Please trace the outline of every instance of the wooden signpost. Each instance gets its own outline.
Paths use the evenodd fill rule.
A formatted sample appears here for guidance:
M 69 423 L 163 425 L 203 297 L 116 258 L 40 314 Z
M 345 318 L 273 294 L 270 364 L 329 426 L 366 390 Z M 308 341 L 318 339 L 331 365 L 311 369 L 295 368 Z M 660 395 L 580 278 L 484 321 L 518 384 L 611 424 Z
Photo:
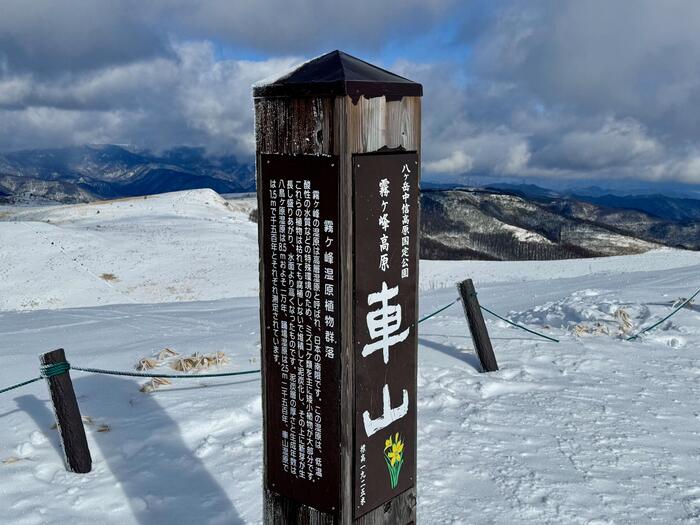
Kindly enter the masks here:
M 275 81 L 255 86 L 258 204 L 259 208 L 260 276 L 264 430 L 264 520 L 266 524 L 410 524 L 416 520 L 416 391 L 418 246 L 420 157 L 420 109 L 421 85 L 336 50 L 311 61 Z

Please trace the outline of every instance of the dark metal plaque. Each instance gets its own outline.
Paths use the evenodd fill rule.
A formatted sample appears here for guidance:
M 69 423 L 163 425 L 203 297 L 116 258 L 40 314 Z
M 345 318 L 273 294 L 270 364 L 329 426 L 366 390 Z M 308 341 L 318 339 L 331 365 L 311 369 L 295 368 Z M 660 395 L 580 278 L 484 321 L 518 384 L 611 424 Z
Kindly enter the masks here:
M 336 513 L 339 507 L 340 467 L 340 341 L 339 208 L 338 183 L 339 171 L 337 157 L 278 155 L 260 155 L 262 204 L 265 328 L 263 342 L 266 403 L 266 476 L 268 489 L 302 504 L 330 513 Z
M 354 352 L 355 372 L 354 513 L 356 518 L 376 508 L 415 485 L 417 432 L 416 427 L 418 232 L 419 161 L 416 153 L 382 153 L 353 156 L 354 236 Z

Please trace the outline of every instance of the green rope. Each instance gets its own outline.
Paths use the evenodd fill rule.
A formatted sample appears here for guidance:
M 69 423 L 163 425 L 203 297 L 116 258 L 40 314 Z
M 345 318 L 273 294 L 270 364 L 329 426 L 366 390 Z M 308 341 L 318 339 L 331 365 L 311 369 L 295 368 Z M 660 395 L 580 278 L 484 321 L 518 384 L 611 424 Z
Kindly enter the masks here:
M 48 378 L 60 375 L 67 372 L 72 369 L 81 372 L 120 376 L 151 378 L 159 378 L 174 379 L 187 378 L 191 379 L 196 378 L 203 378 L 226 377 L 260 373 L 260 370 L 253 370 L 223 373 L 201 374 L 186 375 L 184 374 L 168 374 L 152 373 L 130 372 L 102 369 L 78 367 L 73 367 L 67 362 L 63 362 L 48 365 L 44 365 L 40 368 L 41 372 L 41 376 L 12 386 L 4 389 L 0 390 L 0 394 L 32 383 L 38 381 L 43 378 Z M 516 327 L 544 338 L 556 342 L 560 341 L 553 338 L 526 328 L 500 316 L 481 305 L 481 309 L 510 324 Z M 446 310 L 462 299 L 458 298 L 437 310 L 419 319 L 417 323 L 421 323 Z M 698 294 L 696 294 L 680 307 L 681 308 Z
M 0 390 L 0 394 L 25 386 L 38 381 L 42 379 L 42 377 L 37 377 L 30 380 L 16 384 L 6 388 Z
M 40 366 L 41 376 L 1 389 L 0 394 L 31 384 L 45 378 L 54 377 L 66 373 L 71 369 L 82 372 L 121 376 L 152 378 L 165 378 L 169 379 L 226 377 L 260 373 L 260 370 L 253 370 L 234 372 L 206 374 L 192 374 L 194 375 L 128 372 L 93 368 L 73 367 L 67 362 L 54 363 Z M 628 338 L 628 341 L 634 340 L 657 327 L 676 314 L 700 294 L 700 288 L 693 295 L 682 303 L 668 315 L 649 327 Z M 548 340 L 559 343 L 558 339 L 546 335 L 527 328 L 499 315 L 486 307 L 479 305 L 482 310 L 515 327 Z M 446 310 L 458 302 L 461 298 L 458 298 L 448 304 L 418 320 L 420 324 Z
M 663 318 L 649 327 L 640 331 L 634 335 L 627 338 L 627 341 L 635 340 L 645 333 L 650 331 L 657 327 L 680 311 L 696 297 L 700 294 L 700 288 L 690 297 L 683 302 L 674 310 L 668 315 Z
M 54 377 L 65 373 L 72 369 L 77 371 L 109 375 L 151 378 L 165 378 L 169 379 L 190 378 L 208 378 L 234 376 L 258 373 L 261 370 L 252 370 L 236 372 L 201 374 L 191 375 L 175 374 L 141 373 L 78 367 L 73 367 L 67 362 L 45 365 L 40 366 L 41 376 L 0 390 L 0 394 L 10 391 L 46 378 Z
M 447 305 L 428 315 L 418 320 L 418 324 L 429 319 L 447 309 L 459 301 L 461 301 L 459 297 L 452 302 Z
M 485 307 L 480 305 L 480 308 L 486 312 L 511 325 L 518 328 L 533 334 L 551 341 L 559 343 L 560 341 L 557 339 L 543 334 L 527 328 L 501 316 L 492 311 Z
M 101 369 L 77 367 L 72 367 L 73 370 L 91 373 L 120 376 L 152 378 L 160 378 L 175 379 L 186 378 L 190 379 L 219 377 L 234 376 L 259 373 L 261 370 L 252 370 L 236 372 L 186 375 L 184 374 L 169 374 L 151 373 L 129 372 Z
M 45 364 L 40 367 L 41 377 L 48 378 L 58 376 L 63 374 L 69 371 L 71 367 L 69 363 L 64 361 L 65 362 L 61 362 L 52 364 Z
M 485 307 L 480 305 L 481 309 L 492 315 L 513 326 L 551 341 L 559 343 L 559 340 L 549 336 L 540 333 L 513 322 L 499 315 Z M 418 323 L 425 321 L 442 312 L 461 300 L 461 298 L 457 298 L 445 306 L 426 316 L 418 320 Z M 474 293 L 469 296 L 477 297 L 477 293 Z
M 71 368 L 69 363 L 65 362 L 61 362 L 59 363 L 43 365 L 40 368 L 41 376 L 19 383 L 6 388 L 0 389 L 0 394 L 31 384 L 45 378 L 48 378 L 60 375 L 67 372 Z

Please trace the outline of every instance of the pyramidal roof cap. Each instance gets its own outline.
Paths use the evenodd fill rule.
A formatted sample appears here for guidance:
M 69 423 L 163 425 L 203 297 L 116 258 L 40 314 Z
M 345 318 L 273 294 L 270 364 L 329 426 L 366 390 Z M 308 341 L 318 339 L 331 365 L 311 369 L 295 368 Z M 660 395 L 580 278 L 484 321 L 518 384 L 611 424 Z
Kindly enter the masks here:
M 264 82 L 254 85 L 253 91 L 254 97 L 295 97 L 318 96 L 350 96 L 355 100 L 364 95 L 367 98 L 385 96 L 389 99 L 398 99 L 404 96 L 422 96 L 422 85 L 378 67 L 338 50 L 336 50 L 306 62 L 292 71 L 270 82 Z

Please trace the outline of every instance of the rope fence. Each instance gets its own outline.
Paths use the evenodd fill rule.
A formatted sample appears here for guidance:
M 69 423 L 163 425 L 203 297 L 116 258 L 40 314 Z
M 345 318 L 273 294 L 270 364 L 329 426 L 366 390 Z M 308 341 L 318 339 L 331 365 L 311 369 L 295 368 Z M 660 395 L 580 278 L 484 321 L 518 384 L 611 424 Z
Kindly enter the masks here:
M 530 329 L 512 321 L 479 304 L 479 306 L 482 310 L 512 326 L 528 332 L 548 340 L 559 343 L 560 341 L 557 339 L 538 332 Z M 446 310 L 461 300 L 461 298 L 458 298 L 430 314 L 418 320 L 418 323 L 425 321 Z
M 40 376 L 11 386 L 0 390 L 0 394 L 25 386 L 46 378 L 48 378 L 60 375 L 66 372 L 70 369 L 70 365 L 67 363 L 60 363 L 48 365 L 42 365 L 40 368 Z
M 700 289 L 698 289 L 692 296 L 684 301 L 669 314 L 649 327 L 644 329 L 633 335 L 627 338 L 627 341 L 632 341 L 638 339 L 642 335 L 654 329 L 659 326 L 667 320 L 671 318 L 686 306 L 692 302 L 694 298 L 700 295 Z
M 6 388 L 0 389 L 0 394 L 28 385 L 38 381 L 42 379 L 42 377 L 38 377 L 31 379 L 11 386 Z
M 53 364 L 40 367 L 41 375 L 37 377 L 11 386 L 0 390 L 0 394 L 28 385 L 43 379 L 57 376 L 72 370 L 88 373 L 92 373 L 106 375 L 151 378 L 182 379 L 211 378 L 220 377 L 228 377 L 260 373 L 260 369 L 232 372 L 216 373 L 194 374 L 189 375 L 183 374 L 173 374 L 151 373 L 132 372 L 72 366 L 67 362 Z
M 29 385 L 40 380 L 60 375 L 72 370 L 88 373 L 119 376 L 150 378 L 179 379 L 214 378 L 247 375 L 261 373 L 260 369 L 231 372 L 195 374 L 172 374 L 131 372 L 105 369 L 71 366 L 67 361 L 49 365 L 41 365 L 40 370 L 40 376 L 0 389 L 1 394 Z M 700 288 L 691 296 L 685 300 L 668 315 L 650 326 L 627 338 L 627 341 L 634 341 L 644 334 L 653 330 L 675 315 L 700 294 Z M 486 307 L 478 305 L 483 311 L 514 327 L 553 342 L 560 343 L 560 340 L 521 325 L 497 313 Z M 461 301 L 459 297 L 418 320 L 420 324 L 432 318 Z
M 236 376 L 260 373 L 260 369 L 232 372 L 193 374 L 173 374 L 153 373 L 133 372 L 94 368 L 71 366 L 68 362 L 51 365 L 46 365 L 41 367 L 41 375 L 37 377 L 11 386 L 0 390 L 0 394 L 31 384 L 45 378 L 52 377 L 67 372 L 68 370 L 107 375 L 148 378 L 181 379 L 211 378 Z M 418 320 L 419 324 L 441 313 L 460 301 L 460 298 L 457 299 Z
M 458 298 L 448 304 L 433 312 L 432 313 L 425 316 L 418 320 L 419 324 L 425 321 L 446 310 L 461 300 L 459 297 Z
M 553 342 L 559 343 L 560 340 L 546 335 L 530 329 L 514 322 L 504 317 L 503 317 L 487 308 L 483 306 L 479 306 L 482 310 L 503 321 L 510 325 Z
M 129 372 L 94 368 L 72 367 L 73 370 L 89 373 L 108 375 L 150 378 L 156 378 L 177 379 L 186 378 L 191 379 L 202 378 L 225 377 L 236 376 L 260 373 L 260 369 L 234 372 L 195 374 L 188 375 L 182 374 L 140 373 L 142 372 Z

